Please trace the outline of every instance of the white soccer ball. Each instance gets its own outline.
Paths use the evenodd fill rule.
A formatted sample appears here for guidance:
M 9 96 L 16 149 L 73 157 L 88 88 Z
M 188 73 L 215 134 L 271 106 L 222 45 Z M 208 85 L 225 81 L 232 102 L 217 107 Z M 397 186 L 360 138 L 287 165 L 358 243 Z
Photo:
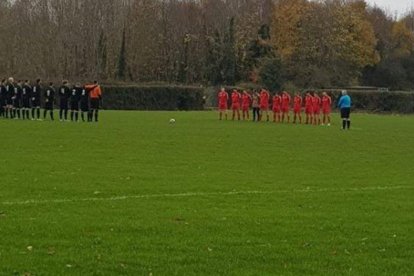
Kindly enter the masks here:
M 170 124 L 172 124 L 176 123 L 176 120 L 174 119 L 170 119 Z

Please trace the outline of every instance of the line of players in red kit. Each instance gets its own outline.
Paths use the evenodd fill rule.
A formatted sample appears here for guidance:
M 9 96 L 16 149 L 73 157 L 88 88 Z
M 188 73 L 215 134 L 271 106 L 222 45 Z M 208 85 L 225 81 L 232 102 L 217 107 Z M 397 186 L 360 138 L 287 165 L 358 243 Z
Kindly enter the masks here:
M 275 93 L 272 99 L 268 90 L 262 89 L 260 93 L 256 92 L 250 93 L 244 90 L 241 94 L 238 90 L 233 90 L 230 97 L 223 87 L 218 95 L 219 120 L 223 120 L 223 114 L 226 121 L 228 118 L 228 104 L 230 99 L 232 114 L 232 120 L 250 120 L 250 110 L 252 107 L 253 113 L 253 122 L 267 121 L 270 122 L 270 110 L 273 114 L 273 122 L 285 122 L 290 123 L 291 119 L 290 112 L 293 106 L 293 123 L 303 123 L 302 113 L 305 111 L 304 124 L 323 125 L 331 126 L 331 114 L 332 100 L 330 96 L 324 91 L 320 97 L 317 92 L 307 92 L 303 98 L 300 93 L 296 93 L 292 101 L 291 95 L 287 92 L 283 92 Z

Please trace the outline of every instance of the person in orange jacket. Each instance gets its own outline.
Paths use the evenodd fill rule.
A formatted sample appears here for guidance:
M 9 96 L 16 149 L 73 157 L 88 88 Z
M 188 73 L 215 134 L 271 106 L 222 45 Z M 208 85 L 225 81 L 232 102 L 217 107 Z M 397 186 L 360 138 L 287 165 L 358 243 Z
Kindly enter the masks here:
M 94 84 L 85 85 L 85 89 L 89 92 L 90 102 L 90 111 L 88 115 L 88 121 L 91 123 L 94 117 L 96 123 L 97 121 L 98 123 L 98 118 L 100 103 L 102 99 L 102 91 L 100 86 L 97 81 L 94 81 Z

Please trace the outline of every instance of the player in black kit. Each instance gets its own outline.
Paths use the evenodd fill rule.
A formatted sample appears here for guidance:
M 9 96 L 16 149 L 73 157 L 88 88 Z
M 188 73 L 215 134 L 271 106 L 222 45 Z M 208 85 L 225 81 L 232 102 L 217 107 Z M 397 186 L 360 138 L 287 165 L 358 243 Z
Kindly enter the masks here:
M 89 94 L 85 87 L 81 87 L 80 92 L 81 90 L 80 97 L 81 115 L 82 121 L 85 122 L 85 116 L 89 123 L 90 120 L 89 111 Z
M 13 117 L 16 119 L 20 119 L 21 117 L 22 98 L 22 82 L 19 80 L 17 84 L 14 88 L 13 103 Z M 17 114 L 17 118 L 16 116 Z
M 40 113 L 41 99 L 42 89 L 41 84 L 41 80 L 39 79 L 37 79 L 35 84 L 32 89 L 31 98 L 32 120 L 34 120 L 36 114 L 36 119 L 39 120 L 40 120 Z
M 4 84 L 5 84 L 5 79 L 2 79 L 0 85 L 0 117 L 5 117 L 6 103 L 6 88 Z
M 30 119 L 30 98 L 32 93 L 32 89 L 30 85 L 28 80 L 26 80 L 22 88 L 22 118 L 25 119 Z
M 60 107 L 59 115 L 60 121 L 67 121 L 68 115 L 68 105 L 71 92 L 69 87 L 68 86 L 68 81 L 64 80 L 66 81 L 63 81 L 62 85 L 59 89 L 59 93 Z
M 82 89 L 79 83 L 72 88 L 71 96 L 70 97 L 70 101 L 71 115 L 70 115 L 72 123 L 73 121 L 78 122 L 79 120 L 79 106 L 80 96 L 82 92 Z
M 5 94 L 6 100 L 6 108 L 5 112 L 6 114 L 6 118 L 10 118 L 10 119 L 14 118 L 13 109 L 13 104 L 14 88 L 14 79 L 11 77 L 10 77 L 7 82 L 5 86 L 6 88 L 6 96 Z
M 45 94 L 45 104 L 44 115 L 44 119 L 46 119 L 47 112 L 49 111 L 50 113 L 50 117 L 53 122 L 54 118 L 53 109 L 55 98 L 55 89 L 53 85 L 53 82 L 50 82 L 49 87 L 46 89 Z

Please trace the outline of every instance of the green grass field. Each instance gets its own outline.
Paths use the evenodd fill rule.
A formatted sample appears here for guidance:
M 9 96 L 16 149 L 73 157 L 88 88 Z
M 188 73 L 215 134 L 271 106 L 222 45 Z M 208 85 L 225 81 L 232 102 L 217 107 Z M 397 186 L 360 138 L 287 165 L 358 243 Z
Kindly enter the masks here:
M 1 156 L 0 167 L 0 275 L 349 275 L 414 275 L 414 116 L 386 116 L 358 114 L 353 117 L 354 129 L 349 132 L 340 131 L 337 114 L 332 128 L 262 123 L 218 121 L 214 112 L 108 112 L 102 112 L 100 124 L 80 124 L 53 122 L 0 121 Z M 175 125 L 168 124 L 171 117 L 178 121 Z

